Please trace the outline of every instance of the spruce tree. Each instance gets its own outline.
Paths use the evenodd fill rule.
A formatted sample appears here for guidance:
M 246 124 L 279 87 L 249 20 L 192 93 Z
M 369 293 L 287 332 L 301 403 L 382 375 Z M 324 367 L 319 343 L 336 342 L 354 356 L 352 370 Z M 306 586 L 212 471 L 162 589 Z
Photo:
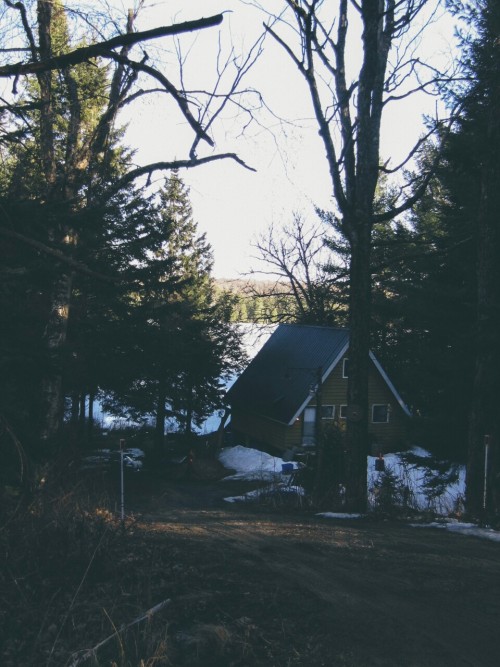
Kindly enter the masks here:
M 458 126 L 458 135 L 470 184 L 476 184 L 477 194 L 473 219 L 477 243 L 476 267 L 477 287 L 477 304 L 474 377 L 472 391 L 468 453 L 466 500 L 468 510 L 476 515 L 493 510 L 498 512 L 500 507 L 500 422 L 497 399 L 500 394 L 500 351 L 498 347 L 500 314 L 500 229 L 498 218 L 500 203 L 500 22 L 500 7 L 493 0 L 478 0 L 473 6 L 457 2 L 450 3 L 455 10 L 463 12 L 473 30 L 472 35 L 464 39 L 463 67 L 471 83 L 464 92 L 458 91 L 463 103 L 463 114 Z
M 116 412 L 134 417 L 151 417 L 155 424 L 157 450 L 161 450 L 166 418 L 173 418 L 187 434 L 216 408 L 222 407 L 223 379 L 243 363 L 237 329 L 230 324 L 232 300 L 226 293 L 217 294 L 212 276 L 212 253 L 204 235 L 199 235 L 193 217 L 188 191 L 177 172 L 173 172 L 157 196 L 155 217 L 148 222 L 147 241 L 130 265 L 129 274 L 133 288 L 128 295 L 129 313 L 129 329 L 134 340 L 121 386 L 110 387 L 105 405 Z M 142 246 L 134 243 L 136 252 Z

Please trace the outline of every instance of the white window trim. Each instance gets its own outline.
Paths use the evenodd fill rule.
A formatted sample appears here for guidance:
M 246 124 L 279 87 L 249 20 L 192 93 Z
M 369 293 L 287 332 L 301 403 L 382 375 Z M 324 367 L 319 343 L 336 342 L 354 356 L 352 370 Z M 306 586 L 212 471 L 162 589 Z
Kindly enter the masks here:
M 390 419 L 390 409 L 388 404 L 372 404 L 372 412 L 371 419 L 372 423 L 377 424 L 384 424 L 389 423 Z M 376 407 L 385 407 L 387 411 L 387 417 L 385 421 L 375 421 L 374 418 L 374 412 Z
M 342 364 L 342 378 L 346 379 L 348 378 L 348 374 L 346 372 L 346 362 L 350 361 L 349 360 L 348 358 L 344 358 Z
M 322 407 L 322 409 L 328 407 L 332 407 L 332 414 L 331 418 L 329 415 L 328 417 L 322 416 L 322 420 L 335 420 L 336 406 L 332 404 L 324 404 Z
M 344 419 L 344 421 L 347 417 L 347 404 L 341 404 L 339 407 L 339 419 Z M 344 408 L 344 415 L 342 415 L 342 408 Z

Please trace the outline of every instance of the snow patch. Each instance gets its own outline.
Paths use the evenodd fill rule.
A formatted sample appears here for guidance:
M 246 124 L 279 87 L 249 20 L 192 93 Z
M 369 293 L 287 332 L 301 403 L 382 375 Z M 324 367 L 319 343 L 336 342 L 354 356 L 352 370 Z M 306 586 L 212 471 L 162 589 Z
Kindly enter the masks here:
M 273 456 L 255 449 L 237 445 L 239 446 L 224 448 L 219 455 L 219 460 L 226 468 L 235 470 L 235 474 L 225 477 L 225 480 L 250 480 L 272 481 L 278 479 L 282 476 L 282 466 L 284 463 L 283 459 Z

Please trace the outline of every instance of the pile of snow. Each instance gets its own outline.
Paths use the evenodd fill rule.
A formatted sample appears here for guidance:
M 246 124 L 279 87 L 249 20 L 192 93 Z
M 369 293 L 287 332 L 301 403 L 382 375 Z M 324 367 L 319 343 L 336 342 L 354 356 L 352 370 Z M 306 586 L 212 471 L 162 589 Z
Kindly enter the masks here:
M 405 504 L 419 511 L 431 511 L 437 514 L 445 516 L 463 509 L 465 493 L 465 466 L 457 466 L 457 480 L 447 485 L 441 494 L 432 496 L 426 488 L 425 482 L 432 468 L 431 453 L 419 447 L 413 447 L 409 453 L 422 459 L 422 465 L 406 462 L 405 453 L 386 454 L 384 458 L 385 472 L 394 475 L 399 493 L 404 496 Z M 377 487 L 383 474 L 375 469 L 377 457 L 368 456 L 368 497 L 370 506 L 375 506 Z M 425 459 L 429 459 L 429 466 L 425 466 Z
M 290 461 L 284 462 L 281 458 L 272 456 L 256 449 L 238 446 L 223 449 L 219 455 L 219 460 L 226 468 L 235 470 L 235 473 L 223 479 L 227 481 L 237 480 L 242 481 L 254 481 L 265 482 L 264 486 L 239 496 L 224 497 L 225 502 L 232 502 L 259 501 L 266 497 L 292 495 L 299 498 L 305 495 L 304 489 L 290 483 L 290 474 L 283 473 L 283 464 L 288 468 L 298 469 L 298 464 Z
M 458 469 L 458 479 L 444 489 L 439 498 L 430 500 L 425 491 L 424 484 L 428 470 L 425 466 L 406 462 L 404 454 L 391 454 L 384 457 L 385 471 L 391 473 L 401 489 L 408 489 L 409 499 L 413 508 L 432 511 L 443 516 L 440 520 L 429 523 L 417 523 L 409 525 L 420 528 L 425 527 L 444 529 L 459 534 L 473 536 L 500 542 L 500 532 L 487 528 L 482 528 L 474 524 L 444 517 L 456 508 L 458 501 L 463 498 L 465 490 L 465 472 L 463 468 Z M 226 502 L 257 501 L 276 494 L 295 494 L 299 499 L 305 494 L 304 489 L 290 483 L 290 475 L 282 472 L 283 460 L 256 449 L 238 446 L 223 449 L 219 455 L 219 460 L 225 467 L 237 471 L 224 480 L 247 480 L 265 482 L 264 486 L 240 496 L 225 497 Z M 375 468 L 376 457 L 368 457 L 368 486 L 369 498 L 373 507 L 377 485 L 384 473 Z M 323 512 L 316 515 L 328 519 L 358 519 L 367 515 L 338 512 Z M 420 448 L 414 448 L 411 453 L 424 459 L 431 458 L 430 453 Z M 293 463 L 294 469 L 298 468 L 299 464 Z
M 356 519 L 365 517 L 366 515 L 361 514 L 357 513 L 350 513 L 328 512 L 316 513 L 316 515 L 324 518 L 339 519 Z
M 282 466 L 285 462 L 280 458 L 272 456 L 264 452 L 251 448 L 238 445 L 239 446 L 224 448 L 219 455 L 219 459 L 225 468 L 235 470 L 235 474 L 225 477 L 226 480 L 247 480 L 274 481 L 282 476 Z

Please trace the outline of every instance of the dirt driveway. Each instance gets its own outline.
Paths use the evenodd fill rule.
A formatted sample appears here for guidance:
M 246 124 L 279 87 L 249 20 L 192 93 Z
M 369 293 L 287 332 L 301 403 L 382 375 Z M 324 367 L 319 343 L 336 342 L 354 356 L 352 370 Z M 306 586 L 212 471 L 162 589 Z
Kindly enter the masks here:
M 158 560 L 164 565 L 165 577 L 162 585 L 174 604 L 169 613 L 173 642 L 177 647 L 172 665 L 265 665 L 270 667 L 295 665 L 427 667 L 500 666 L 500 544 L 432 529 L 416 528 L 397 522 L 322 519 L 304 510 L 278 510 L 225 503 L 222 498 L 242 491 L 242 484 L 191 481 L 170 483 L 159 493 L 137 495 L 136 501 L 139 514 L 138 531 L 156 544 Z

